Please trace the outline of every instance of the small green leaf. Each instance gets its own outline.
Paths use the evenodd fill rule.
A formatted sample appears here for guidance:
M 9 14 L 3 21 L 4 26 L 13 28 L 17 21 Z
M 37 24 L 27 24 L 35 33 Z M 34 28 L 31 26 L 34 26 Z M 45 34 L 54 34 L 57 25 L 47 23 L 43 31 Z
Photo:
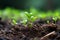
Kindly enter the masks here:
M 47 20 L 47 23 L 49 23 L 49 20 Z
M 14 20 L 13 19 L 13 24 L 17 24 L 18 23 Z

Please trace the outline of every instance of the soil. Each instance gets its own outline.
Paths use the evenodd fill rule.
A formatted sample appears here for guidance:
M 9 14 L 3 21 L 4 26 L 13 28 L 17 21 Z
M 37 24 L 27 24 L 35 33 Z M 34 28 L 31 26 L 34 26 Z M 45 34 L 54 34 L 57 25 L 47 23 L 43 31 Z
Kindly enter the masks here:
M 29 24 L 25 25 L 24 25 L 20 23 L 19 23 L 15 25 L 13 25 L 10 19 L 6 20 L 2 20 L 0 17 L 0 40 L 60 40 L 60 20 L 59 19 L 56 21 L 55 21 L 52 19 L 41 19 L 37 20 L 32 23 L 32 27 L 29 27 Z M 45 22 L 48 20 L 49 20 L 49 23 Z

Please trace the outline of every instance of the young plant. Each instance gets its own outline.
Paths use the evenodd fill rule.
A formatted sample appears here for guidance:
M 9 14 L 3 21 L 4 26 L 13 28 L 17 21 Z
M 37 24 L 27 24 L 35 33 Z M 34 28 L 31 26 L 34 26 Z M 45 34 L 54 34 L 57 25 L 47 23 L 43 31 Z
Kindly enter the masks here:
M 58 18 L 56 17 L 51 18 L 55 21 L 55 24 Z
M 48 19 L 47 21 L 48 25 L 50 23 Z
M 12 21 L 13 25 L 17 24 L 16 20 L 13 19 Z
M 36 17 L 32 14 L 34 13 L 28 13 L 26 12 L 25 14 L 27 18 L 28 21 L 32 22 L 36 20 L 37 16 Z

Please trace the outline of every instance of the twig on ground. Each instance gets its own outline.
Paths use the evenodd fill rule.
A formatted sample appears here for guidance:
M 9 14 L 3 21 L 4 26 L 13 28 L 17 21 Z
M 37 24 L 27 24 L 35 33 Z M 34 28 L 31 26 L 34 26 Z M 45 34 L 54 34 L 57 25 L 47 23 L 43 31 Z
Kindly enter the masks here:
M 50 33 L 40 38 L 42 39 L 39 40 L 48 40 L 48 37 L 51 35 L 56 35 L 56 32 L 54 31 Z

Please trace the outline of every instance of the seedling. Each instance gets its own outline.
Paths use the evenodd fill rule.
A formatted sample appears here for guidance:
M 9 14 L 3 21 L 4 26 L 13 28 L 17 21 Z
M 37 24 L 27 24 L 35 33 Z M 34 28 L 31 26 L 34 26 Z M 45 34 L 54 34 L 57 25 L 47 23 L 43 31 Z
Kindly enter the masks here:
M 33 22 L 37 17 L 34 16 L 33 13 L 25 13 L 25 14 L 27 18 L 27 20 L 30 20 L 28 21 Z
M 47 22 L 48 23 L 50 23 L 48 19 Z
M 18 23 L 14 20 L 12 20 L 12 22 L 14 25 Z
M 54 17 L 52 18 L 55 22 L 56 24 L 57 18 L 58 17 Z

